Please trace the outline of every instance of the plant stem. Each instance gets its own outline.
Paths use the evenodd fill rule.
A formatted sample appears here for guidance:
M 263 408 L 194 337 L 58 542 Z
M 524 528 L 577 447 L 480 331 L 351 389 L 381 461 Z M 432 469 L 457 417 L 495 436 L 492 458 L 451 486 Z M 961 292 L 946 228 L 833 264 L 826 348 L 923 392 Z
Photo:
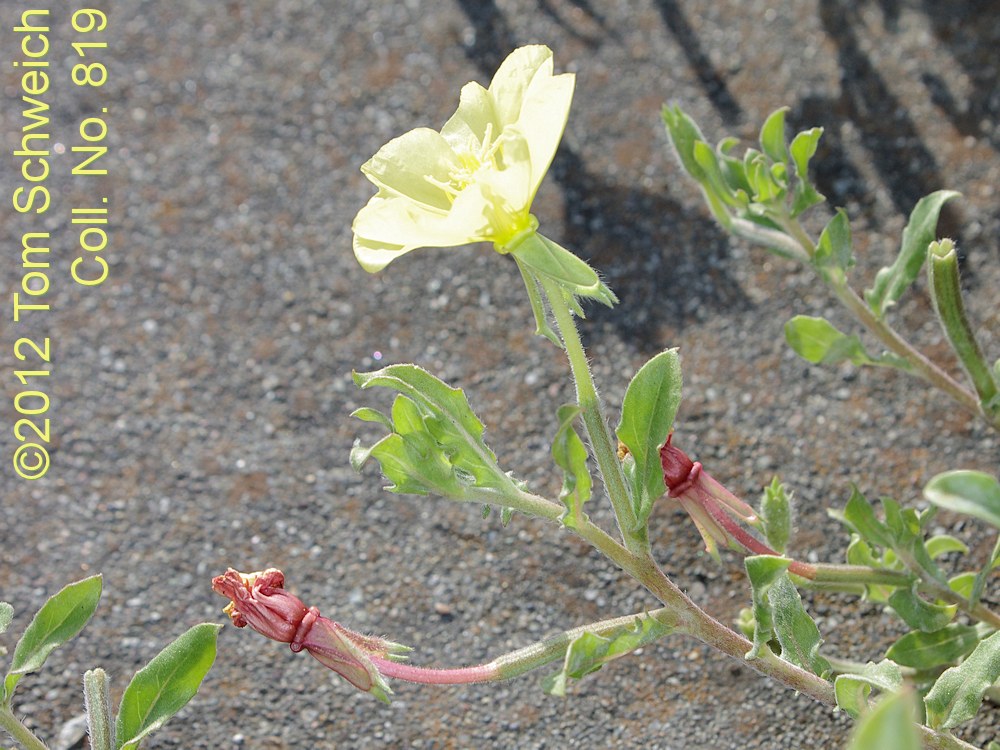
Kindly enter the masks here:
M 914 373 L 950 396 L 966 410 L 1000 430 L 1000 418 L 988 413 L 973 393 L 965 388 L 911 345 L 882 320 L 877 317 L 867 304 L 847 284 L 835 284 L 817 274 L 849 312 L 889 350 L 909 363 Z M 787 234 L 759 226 L 747 220 L 734 218 L 729 227 L 735 235 L 767 247 L 782 256 L 797 260 L 812 267 L 811 259 L 815 253 L 815 245 L 796 218 L 780 222 Z
M 876 569 L 861 565 L 821 564 L 814 564 L 816 574 L 813 580 L 818 583 L 861 584 L 886 585 L 909 588 L 914 580 L 911 574 L 901 571 Z
M 1000 428 L 981 407 L 974 394 L 964 387 L 905 340 L 884 321 L 879 318 L 856 292 L 845 283 L 836 284 L 817 273 L 821 279 L 855 318 L 885 345 L 888 350 L 907 361 L 915 373 L 934 386 L 948 394 L 965 409 L 996 427 Z M 815 245 L 796 218 L 783 222 L 783 226 L 794 241 L 798 243 L 810 260 L 816 254 Z
M 30 731 L 13 713 L 11 709 L 8 705 L 4 704 L 0 706 L 0 728 L 4 729 L 15 741 L 19 743 L 27 750 L 48 750 L 47 746 Z
M 619 529 L 629 551 L 640 554 L 649 549 L 645 526 L 637 531 L 635 514 L 623 471 L 609 427 L 605 418 L 575 321 L 564 296 L 566 292 L 554 281 L 539 277 L 547 297 L 568 357 L 575 384 L 578 404 L 605 487 L 613 507 Z

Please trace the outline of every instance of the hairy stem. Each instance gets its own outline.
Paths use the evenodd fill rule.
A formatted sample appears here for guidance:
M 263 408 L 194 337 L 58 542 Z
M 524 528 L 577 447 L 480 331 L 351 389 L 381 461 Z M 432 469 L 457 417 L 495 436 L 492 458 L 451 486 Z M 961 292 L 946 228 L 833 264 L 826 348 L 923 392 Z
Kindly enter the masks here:
M 607 421 L 604 415 L 582 343 L 571 311 L 566 301 L 564 290 L 555 282 L 542 278 L 541 281 L 566 351 L 575 384 L 578 404 L 605 487 L 612 504 L 620 531 L 627 547 L 631 552 L 640 553 L 649 548 L 645 528 L 636 531 L 636 519 L 625 477 Z
M 48 750 L 47 746 L 30 731 L 13 713 L 11 709 L 7 704 L 0 705 L 0 728 L 4 729 L 14 740 L 22 745 L 27 750 Z

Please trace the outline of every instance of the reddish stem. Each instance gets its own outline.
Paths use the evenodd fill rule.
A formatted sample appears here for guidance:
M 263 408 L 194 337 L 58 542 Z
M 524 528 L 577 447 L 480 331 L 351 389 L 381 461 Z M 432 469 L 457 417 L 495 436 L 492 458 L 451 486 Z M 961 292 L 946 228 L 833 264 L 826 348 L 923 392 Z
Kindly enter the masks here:
M 397 662 L 374 656 L 369 656 L 370 660 L 379 672 L 384 676 L 415 683 L 443 685 L 454 684 L 465 684 L 486 682 L 497 678 L 497 668 L 490 665 L 481 665 L 461 668 L 439 669 L 419 667 Z

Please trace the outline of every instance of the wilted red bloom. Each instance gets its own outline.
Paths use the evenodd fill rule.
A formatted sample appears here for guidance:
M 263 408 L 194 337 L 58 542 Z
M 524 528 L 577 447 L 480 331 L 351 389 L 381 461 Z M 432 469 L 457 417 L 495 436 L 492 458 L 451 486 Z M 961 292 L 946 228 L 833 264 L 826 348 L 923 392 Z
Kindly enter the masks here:
M 415 667 L 397 662 L 409 648 L 379 637 L 359 634 L 321 615 L 317 607 L 306 607 L 300 599 L 284 590 L 284 574 L 275 568 L 243 575 L 230 567 L 224 574 L 212 579 L 213 590 L 231 600 L 224 610 L 237 628 L 248 626 L 266 637 L 288 644 L 293 652 L 305 651 L 363 691 L 369 692 L 387 703 L 391 690 L 383 677 L 390 677 L 428 684 L 461 684 L 499 679 L 498 663 L 453 669 L 436 669 Z
M 752 507 L 734 495 L 704 470 L 701 463 L 692 461 L 682 450 L 672 445 L 672 433 L 660 451 L 661 463 L 669 496 L 677 500 L 694 522 L 705 542 L 707 551 L 717 558 L 717 543 L 722 543 L 732 548 L 756 554 L 780 556 L 777 552 L 756 538 L 740 525 L 738 521 L 750 524 L 756 523 L 758 518 Z M 788 567 L 791 572 L 811 578 L 816 574 L 812 566 L 795 561 Z
M 244 575 L 231 568 L 212 580 L 213 590 L 231 600 L 225 610 L 236 627 L 248 626 L 266 637 L 288 644 L 293 652 L 305 650 L 326 666 L 335 671 L 356 687 L 385 700 L 390 691 L 374 661 L 389 660 L 406 648 L 380 638 L 358 634 L 322 616 L 316 607 L 306 607 L 300 599 L 284 590 L 284 573 L 274 568 Z

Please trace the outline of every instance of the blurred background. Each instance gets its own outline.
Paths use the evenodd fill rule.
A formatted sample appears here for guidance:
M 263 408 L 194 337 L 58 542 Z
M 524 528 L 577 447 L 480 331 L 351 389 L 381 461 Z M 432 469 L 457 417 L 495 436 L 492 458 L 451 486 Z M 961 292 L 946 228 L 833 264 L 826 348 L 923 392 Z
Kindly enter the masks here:
M 543 493 L 556 494 L 561 481 L 548 456 L 557 406 L 573 398 L 562 353 L 536 336 L 515 264 L 483 247 L 416 252 L 372 277 L 354 262 L 349 223 L 375 190 L 357 170 L 385 141 L 419 125 L 439 128 L 455 109 L 462 84 L 487 81 L 513 47 L 536 42 L 552 47 L 557 72 L 576 73 L 576 95 L 563 143 L 533 209 L 546 234 L 595 264 L 623 302 L 614 310 L 590 308 L 582 331 L 613 420 L 629 377 L 648 357 L 667 346 L 681 348 L 686 386 L 675 439 L 716 477 L 753 502 L 776 472 L 795 493 L 799 532 L 790 549 L 808 559 L 840 561 L 848 538 L 824 510 L 845 503 L 853 481 L 864 493 L 918 504 L 922 483 L 945 468 L 998 469 L 999 440 L 942 399 L 896 374 L 807 366 L 784 345 L 781 325 L 793 314 L 826 315 L 846 329 L 851 324 L 808 273 L 721 233 L 669 153 L 658 111 L 675 102 L 695 117 L 711 142 L 732 134 L 750 144 L 768 113 L 786 105 L 791 128 L 824 127 L 814 180 L 829 200 L 808 221 L 817 234 L 835 206 L 847 208 L 856 238 L 858 288 L 894 257 L 906 216 L 920 196 L 943 187 L 963 193 L 943 214 L 940 231 L 958 240 L 972 316 L 988 354 L 1000 356 L 1000 216 L 996 187 L 1000 181 L 1000 6 L 997 2 L 685 0 L 407 0 L 95 2 L 108 13 L 107 84 L 87 90 L 70 84 L 73 3 L 51 9 L 52 141 L 70 146 L 81 118 L 108 107 L 107 178 L 71 177 L 71 152 L 52 156 L 53 206 L 42 220 L 3 211 L 5 300 L 21 286 L 20 235 L 41 223 L 52 233 L 51 313 L 28 323 L 2 319 L 4 489 L 0 517 L 0 595 L 17 609 L 8 647 L 40 604 L 69 581 L 103 572 L 103 601 L 88 629 L 19 686 L 18 711 L 47 740 L 81 712 L 80 677 L 90 666 L 104 666 L 120 694 L 132 672 L 191 624 L 226 620 L 209 580 L 225 569 L 283 568 L 289 589 L 339 622 L 411 645 L 415 665 L 451 666 L 484 661 L 563 629 L 656 605 L 593 550 L 554 526 L 518 516 L 505 528 L 475 507 L 385 493 L 375 470 L 356 475 L 347 462 L 352 441 L 378 434 L 347 415 L 360 405 L 388 405 L 387 394 L 355 391 L 349 373 L 411 360 L 466 391 L 503 466 Z M 359 693 L 313 660 L 229 626 L 220 634 L 218 659 L 197 698 L 147 744 L 151 748 L 774 748 L 842 746 L 850 722 L 692 641 L 668 638 L 573 685 L 566 700 L 542 694 L 542 671 L 502 685 L 436 689 L 399 684 L 390 708 Z M 750 601 L 738 558 L 709 559 L 687 517 L 663 503 L 651 528 L 656 556 L 696 602 L 727 623 Z M 52 467 L 31 484 L 13 475 L 14 340 L 22 336 L 51 337 Z M 829 594 L 808 602 L 832 653 L 876 660 L 901 631 L 878 607 Z M 109 279 L 97 288 L 74 285 L 67 267 L 77 253 L 69 211 L 98 194 L 110 196 Z M 3 67 L 4 195 L 23 183 L 13 156 L 21 137 L 20 70 Z M 948 356 L 920 280 L 893 314 L 898 325 L 932 355 Z M 17 52 L 20 3 L 3 3 L 2 47 Z M 986 535 L 943 514 L 938 522 L 986 556 Z M 980 744 L 995 737 L 988 716 L 963 736 Z M 609 529 L 612 519 L 596 499 L 587 510 Z

